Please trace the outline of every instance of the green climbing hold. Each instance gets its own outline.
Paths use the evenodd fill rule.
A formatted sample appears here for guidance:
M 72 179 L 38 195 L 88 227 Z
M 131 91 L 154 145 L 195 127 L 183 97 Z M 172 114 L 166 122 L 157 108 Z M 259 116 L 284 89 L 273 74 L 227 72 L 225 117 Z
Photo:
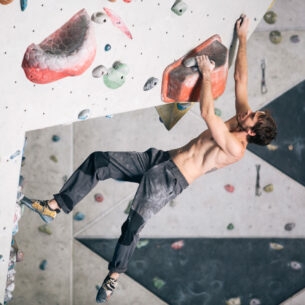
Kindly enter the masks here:
M 265 13 L 264 18 L 265 22 L 269 24 L 273 24 L 275 23 L 277 18 L 277 14 L 276 13 L 272 11 L 269 11 Z
M 276 30 L 271 32 L 270 31 L 269 37 L 270 41 L 275 44 L 279 44 L 282 40 L 282 37 L 281 32 L 280 32 Z
M 215 107 L 214 113 L 215 111 L 215 115 L 221 117 L 222 112 L 221 111 L 220 109 L 216 108 Z
M 229 225 L 228 223 L 227 229 L 229 230 L 233 230 L 234 228 L 234 226 L 231 222 Z
M 129 69 L 127 65 L 118 61 L 116 61 L 113 65 L 103 77 L 104 82 L 106 86 L 112 89 L 116 89 L 120 87 L 125 83 L 126 77 L 129 72 Z
M 49 225 L 45 224 L 40 226 L 39 225 L 38 229 L 40 232 L 45 233 L 49 235 L 53 234 L 52 233 L 51 229 L 50 229 Z
M 268 193 L 268 192 L 272 192 L 274 189 L 273 184 L 270 184 L 266 185 L 263 189 L 264 191 Z
M 148 245 L 149 244 L 149 240 L 142 240 L 138 241 L 138 242 L 136 246 L 138 249 L 139 249 Z
M 158 277 L 154 277 L 153 280 L 153 284 L 155 288 L 160 289 L 165 285 L 165 281 L 161 279 Z

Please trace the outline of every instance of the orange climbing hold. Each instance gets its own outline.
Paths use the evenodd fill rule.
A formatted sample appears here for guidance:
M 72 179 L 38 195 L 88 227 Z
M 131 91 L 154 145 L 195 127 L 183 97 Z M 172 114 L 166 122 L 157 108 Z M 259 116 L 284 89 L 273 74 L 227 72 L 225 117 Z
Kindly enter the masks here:
M 214 99 L 220 96 L 224 92 L 228 73 L 228 49 L 221 43 L 221 39 L 219 35 L 214 35 L 181 58 L 168 66 L 163 73 L 162 88 L 162 100 L 167 103 L 176 102 L 194 102 L 199 100 L 201 87 L 201 76 L 196 65 L 195 57 L 203 54 L 209 56 L 209 58 L 215 62 L 215 69 L 211 72 L 212 94 Z

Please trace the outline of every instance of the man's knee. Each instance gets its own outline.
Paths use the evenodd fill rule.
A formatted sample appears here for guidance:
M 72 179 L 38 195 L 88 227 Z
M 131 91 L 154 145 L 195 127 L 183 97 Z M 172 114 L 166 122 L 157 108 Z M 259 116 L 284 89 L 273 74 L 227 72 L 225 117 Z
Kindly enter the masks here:
M 142 217 L 137 213 L 133 211 L 131 211 L 130 215 L 127 219 L 122 226 L 121 230 L 122 232 L 121 236 L 119 239 L 119 243 L 123 245 L 130 245 L 133 241 L 135 237 L 140 231 L 143 227 L 144 225 L 144 221 Z

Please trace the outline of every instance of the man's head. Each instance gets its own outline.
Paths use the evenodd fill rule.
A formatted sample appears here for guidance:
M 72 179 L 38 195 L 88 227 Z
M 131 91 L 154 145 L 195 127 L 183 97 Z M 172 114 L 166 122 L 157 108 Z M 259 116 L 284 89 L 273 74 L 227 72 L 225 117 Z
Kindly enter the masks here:
M 276 136 L 277 132 L 277 128 L 276 124 L 269 111 L 261 111 L 253 112 L 249 111 L 244 114 L 239 114 L 237 117 L 238 124 L 240 128 L 248 133 L 247 138 L 248 143 L 252 143 L 260 145 L 268 145 Z

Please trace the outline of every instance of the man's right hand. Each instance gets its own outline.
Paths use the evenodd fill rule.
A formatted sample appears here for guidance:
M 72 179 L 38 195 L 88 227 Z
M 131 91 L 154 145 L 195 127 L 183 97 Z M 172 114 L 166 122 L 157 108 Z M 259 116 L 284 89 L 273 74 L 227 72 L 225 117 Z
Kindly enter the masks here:
M 215 62 L 209 59 L 210 58 L 206 55 L 200 55 L 202 56 L 197 56 L 196 59 L 199 70 L 203 76 L 205 76 L 210 75 L 211 71 L 215 68 Z

